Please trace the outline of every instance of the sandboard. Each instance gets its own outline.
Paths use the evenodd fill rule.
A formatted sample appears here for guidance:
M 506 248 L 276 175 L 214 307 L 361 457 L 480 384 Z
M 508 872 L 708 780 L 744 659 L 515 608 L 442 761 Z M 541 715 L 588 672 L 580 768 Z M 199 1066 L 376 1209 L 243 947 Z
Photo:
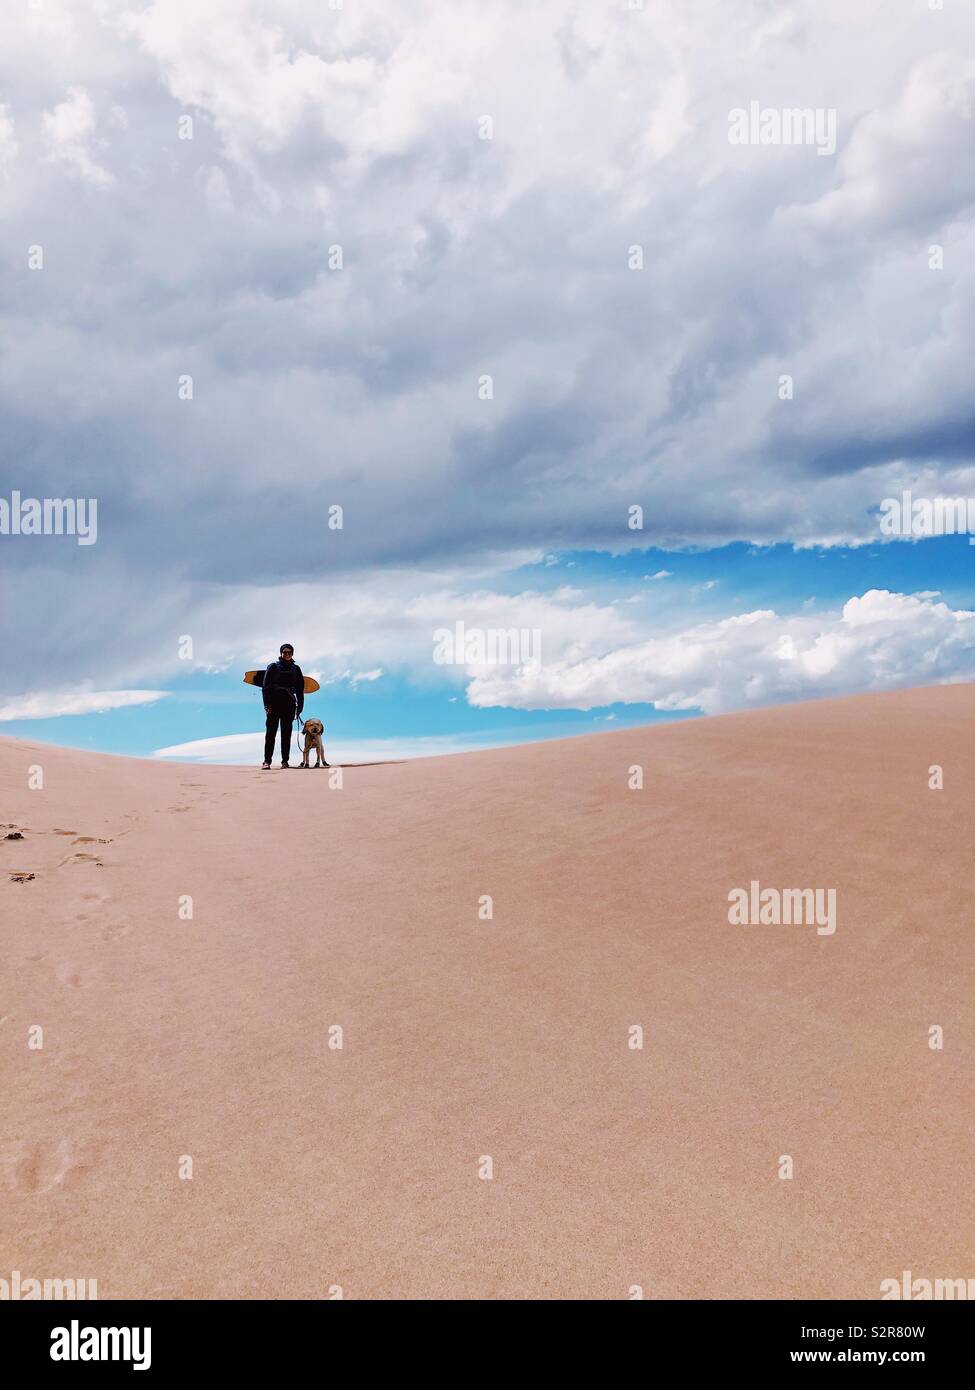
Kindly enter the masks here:
M 246 671 L 243 679 L 245 683 L 258 687 L 263 686 L 266 669 Z M 320 690 L 319 682 L 312 677 L 304 676 L 304 692 L 307 696 Z

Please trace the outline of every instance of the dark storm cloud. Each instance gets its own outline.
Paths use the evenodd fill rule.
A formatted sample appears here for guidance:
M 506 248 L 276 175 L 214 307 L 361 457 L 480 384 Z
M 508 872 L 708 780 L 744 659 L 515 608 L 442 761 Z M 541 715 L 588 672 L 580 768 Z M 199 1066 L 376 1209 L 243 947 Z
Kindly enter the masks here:
M 287 0 L 269 25 L 251 0 L 140 5 L 109 1 L 4 14 L 0 166 L 6 215 L 0 258 L 5 348 L 0 363 L 0 425 L 8 489 L 99 498 L 99 544 L 83 557 L 51 540 L 3 621 L 10 641 L 56 604 L 68 625 L 83 582 L 110 628 L 131 601 L 172 580 L 188 610 L 215 584 L 336 578 L 389 564 L 449 563 L 529 547 L 863 538 L 872 534 L 869 509 L 918 463 L 931 477 L 972 463 L 967 373 L 972 347 L 973 178 L 964 165 L 975 76 L 964 52 L 972 15 L 885 12 L 858 19 L 842 4 L 796 4 L 773 14 L 753 5 L 664 5 L 567 15 L 563 4 L 462 9 L 440 2 L 367 14 Z M 751 101 L 832 105 L 840 111 L 839 152 L 728 145 L 728 110 Z M 66 663 L 80 662 L 85 639 L 61 633 Z M 645 506 L 645 533 L 626 532 L 629 504 Z M 26 562 L 26 542 L 0 550 L 3 568 Z M 928 270 L 928 242 L 945 243 L 945 270 Z M 345 506 L 345 531 L 327 531 L 329 504 Z M 27 247 L 44 245 L 44 271 L 27 270 Z M 795 400 L 777 399 L 780 374 L 795 376 Z M 627 269 L 630 246 L 643 247 L 644 269 Z M 494 400 L 477 398 L 482 375 L 494 378 Z M 178 399 L 178 381 L 193 376 L 193 401 Z M 194 139 L 177 139 L 177 121 L 190 115 Z M 494 140 L 477 138 L 483 115 L 494 119 Z M 342 246 L 342 270 L 328 268 L 332 246 Z

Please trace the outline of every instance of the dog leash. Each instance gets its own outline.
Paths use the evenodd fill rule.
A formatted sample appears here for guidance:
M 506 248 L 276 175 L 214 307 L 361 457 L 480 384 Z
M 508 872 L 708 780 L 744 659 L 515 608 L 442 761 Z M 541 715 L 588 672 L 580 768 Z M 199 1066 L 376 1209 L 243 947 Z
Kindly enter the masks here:
M 304 729 L 304 723 L 298 710 L 297 692 L 292 692 L 295 707 L 294 720 L 297 721 L 299 728 L 299 741 L 302 736 Z

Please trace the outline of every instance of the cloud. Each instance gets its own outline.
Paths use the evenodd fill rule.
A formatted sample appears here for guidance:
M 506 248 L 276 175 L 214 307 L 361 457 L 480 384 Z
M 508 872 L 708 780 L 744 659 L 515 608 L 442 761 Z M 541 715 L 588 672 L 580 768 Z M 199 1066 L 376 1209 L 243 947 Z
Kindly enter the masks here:
M 151 703 L 165 697 L 168 692 L 155 690 L 108 690 L 104 691 L 77 691 L 43 692 L 7 699 L 0 702 L 0 721 L 38 719 L 106 712 L 113 709 Z
M 325 683 L 332 684 L 338 681 L 346 681 L 350 686 L 355 687 L 361 682 L 371 682 L 380 678 L 384 673 L 380 667 L 369 671 L 361 672 L 354 672 L 350 669 L 346 669 L 337 674 L 325 677 Z M 322 672 L 311 673 L 319 678 Z
M 910 228 L 923 236 L 944 213 L 975 201 L 975 168 L 969 156 L 975 120 L 975 59 L 964 54 L 941 51 L 924 56 L 911 66 L 894 101 L 865 114 L 854 127 L 838 162 L 835 186 L 805 206 L 791 208 L 783 215 L 791 224 L 843 236 L 870 231 L 874 226 Z
M 478 673 L 468 686 L 468 701 L 477 707 L 504 706 L 526 709 L 557 708 L 589 709 L 616 703 L 651 703 L 660 710 L 700 710 L 710 714 L 785 701 L 906 686 L 975 680 L 975 613 L 917 596 L 872 589 L 847 601 L 839 614 L 781 616 L 769 609 L 744 613 L 576 661 L 543 662 L 540 667 Z
M 95 659 L 125 685 L 132 665 L 159 681 L 177 633 L 203 631 L 240 589 L 261 640 L 296 585 L 326 602 L 332 586 L 377 586 L 380 573 L 499 567 L 512 553 L 780 542 L 878 541 L 873 507 L 903 487 L 952 497 L 975 490 L 970 369 L 975 350 L 975 193 L 970 166 L 972 7 L 855 6 L 844 0 L 799 0 L 770 16 L 767 5 L 566 6 L 561 0 L 459 7 L 450 0 L 334 10 L 308 0 L 254 0 L 101 0 L 99 4 L 0 11 L 6 246 L 44 245 L 44 271 L 26 275 L 19 252 L 0 263 L 5 335 L 18 349 L 0 357 L 0 413 L 11 485 L 37 496 L 97 496 L 100 542 L 81 557 L 47 537 L 0 546 L 0 568 L 23 602 L 3 605 L 0 638 L 9 649 L 59 611 L 58 678 L 84 678 Z M 839 153 L 729 146 L 726 115 L 756 96 L 766 105 L 822 104 L 839 110 Z M 108 652 L 98 637 L 131 626 L 137 597 L 136 647 Z M 384 651 L 345 651 L 344 665 L 387 666 Z M 944 270 L 927 269 L 931 242 L 945 246 Z M 645 530 L 627 530 L 630 505 L 644 507 Z M 345 508 L 342 531 L 326 526 L 331 505 Z M 781 374 L 793 376 L 794 399 L 778 399 Z M 492 116 L 494 139 L 479 139 L 480 116 Z M 629 270 L 630 247 L 643 248 L 643 270 Z M 493 377 L 493 398 L 478 398 L 481 376 Z M 192 401 L 176 394 L 185 375 L 194 378 Z
M 14 124 L 8 106 L 0 103 L 0 173 L 7 175 L 8 165 L 15 159 L 17 152 L 17 144 Z
M 82 179 L 95 187 L 108 188 L 114 181 L 113 175 L 96 163 L 90 151 L 95 142 L 95 119 L 93 103 L 84 87 L 75 86 L 69 90 L 65 100 L 56 105 L 52 111 L 44 113 L 42 122 L 52 159 L 63 161 Z
M 184 678 L 195 671 L 212 673 L 260 666 L 275 657 L 282 639 L 294 642 L 297 661 L 324 684 L 338 680 L 375 681 L 382 675 L 409 675 L 417 684 L 435 686 L 462 680 L 464 668 L 440 666 L 434 663 L 435 631 L 463 621 L 468 628 L 540 629 L 544 651 L 569 659 L 603 650 L 606 643 L 632 641 L 638 629 L 610 603 L 594 602 L 567 585 L 548 592 L 498 593 L 484 583 L 484 571 L 391 570 L 331 584 L 305 583 L 273 588 L 253 583 L 233 588 L 215 587 L 199 596 L 175 575 L 165 585 L 150 577 L 111 569 L 101 583 L 84 578 L 85 622 L 77 627 L 63 608 L 47 621 L 45 644 L 36 652 L 37 673 L 48 672 L 52 686 L 66 668 L 86 668 L 96 652 L 99 668 L 117 675 L 126 686 L 155 685 Z M 27 568 L 8 577 L 6 603 L 25 621 L 35 595 L 50 583 L 50 575 Z M 121 586 L 129 598 L 123 614 L 117 613 L 111 600 Z M 180 636 L 193 639 L 194 661 L 182 660 Z M 5 679 L 22 682 L 23 672 L 11 667 Z
M 326 730 L 325 743 L 327 760 L 333 765 L 366 764 L 372 762 L 395 761 L 483 750 L 487 745 L 451 735 L 392 739 L 363 739 L 331 741 Z M 215 764 L 261 764 L 263 757 L 263 734 L 245 733 L 219 736 L 161 748 L 152 753 L 153 758 Z

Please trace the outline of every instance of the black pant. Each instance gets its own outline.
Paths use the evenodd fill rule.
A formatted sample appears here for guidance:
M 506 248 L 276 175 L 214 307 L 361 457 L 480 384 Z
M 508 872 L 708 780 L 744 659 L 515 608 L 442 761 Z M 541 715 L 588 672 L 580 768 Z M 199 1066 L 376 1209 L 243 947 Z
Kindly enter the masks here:
M 267 710 L 264 762 L 269 764 L 272 760 L 277 730 L 280 724 L 282 762 L 289 762 L 294 714 L 294 706 L 292 703 L 286 712 L 274 706 Z

